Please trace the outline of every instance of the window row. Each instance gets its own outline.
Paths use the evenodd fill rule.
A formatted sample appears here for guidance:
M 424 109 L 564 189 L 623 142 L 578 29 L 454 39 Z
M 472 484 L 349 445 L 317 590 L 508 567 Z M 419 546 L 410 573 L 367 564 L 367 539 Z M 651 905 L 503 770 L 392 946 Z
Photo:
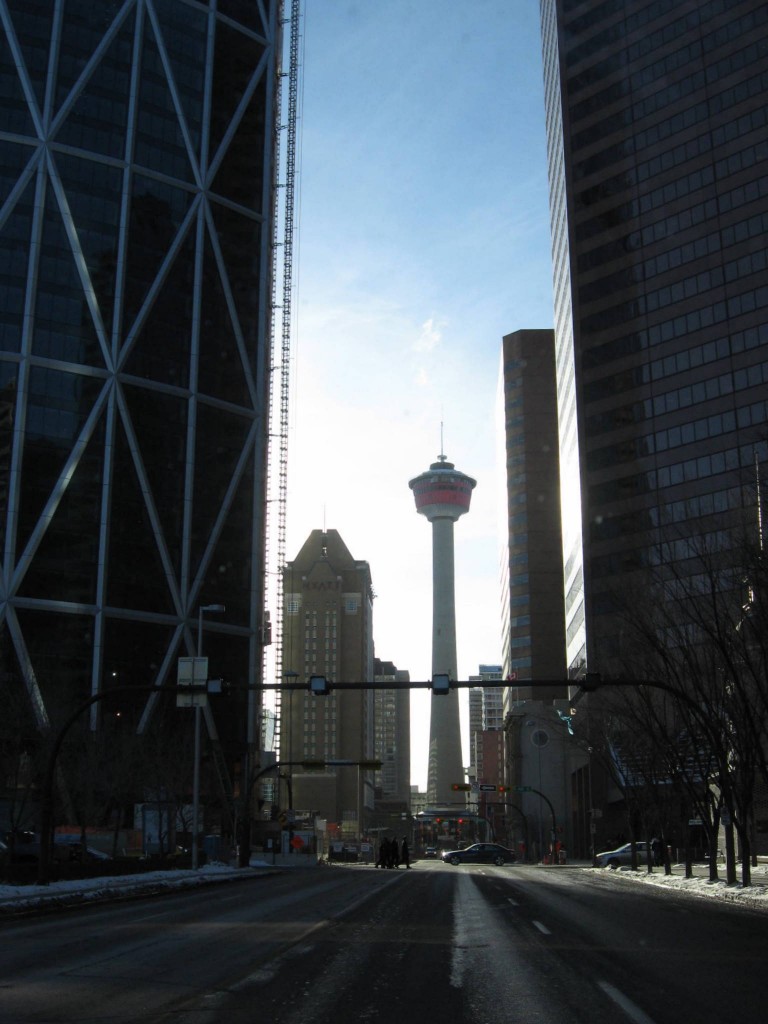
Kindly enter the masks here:
M 596 138 L 604 138 L 616 132 L 622 131 L 669 107 L 677 107 L 682 101 L 716 82 L 753 65 L 760 68 L 764 46 L 763 41 L 758 41 L 704 69 L 698 69 L 686 78 L 666 84 L 664 88 L 612 114 L 573 136 L 572 145 L 575 151 L 591 146 Z M 765 74 L 759 73 L 723 91 L 723 101 L 719 100 L 717 94 L 713 96 L 710 105 L 710 116 L 716 115 L 721 102 L 730 106 L 735 99 L 740 102 L 744 99 L 762 94 L 765 90 Z M 641 152 L 640 140 L 636 144 L 636 151 Z
M 649 344 L 653 346 L 725 321 L 746 313 L 752 313 L 768 307 L 768 286 L 761 286 L 670 319 L 649 327 L 645 333 Z M 642 296 L 581 320 L 580 328 L 583 333 L 588 334 L 611 329 L 636 319 L 646 312 L 646 305 Z M 669 308 L 673 309 L 679 300 L 672 300 Z
M 706 364 L 729 355 L 751 350 L 768 344 L 768 323 L 763 322 L 732 334 L 729 339 L 724 337 L 685 349 L 626 371 L 626 377 L 618 390 L 625 390 Z M 612 361 L 646 349 L 650 343 L 646 331 L 635 332 L 585 352 L 582 358 L 584 370 L 605 365 Z M 611 375 L 592 382 L 584 388 L 588 401 L 596 401 L 616 393 L 617 374 Z M 623 414 L 625 424 L 645 418 L 646 414 L 641 408 L 637 415 Z
M 595 506 L 662 489 L 736 471 L 742 468 L 752 470 L 756 452 L 764 452 L 760 458 L 764 458 L 765 443 L 750 444 L 700 456 L 654 470 L 654 469 L 594 485 L 590 489 L 590 502 Z M 762 408 L 762 419 L 756 420 L 758 424 L 765 422 L 766 403 L 758 403 Z M 753 406 L 749 412 L 750 419 L 757 414 Z
M 625 76 L 581 102 L 573 104 L 570 113 L 571 125 L 584 120 L 614 102 L 639 93 L 644 87 L 656 82 L 668 83 L 670 75 L 681 68 L 692 67 L 701 68 L 686 78 L 673 82 L 611 116 L 604 124 L 632 124 L 708 84 L 715 82 L 743 69 L 759 65 L 765 45 L 763 40 L 755 42 L 753 37 L 745 34 L 754 31 L 755 25 L 746 26 L 735 22 L 730 26 L 737 29 L 735 36 L 754 40 L 749 44 L 709 66 L 702 68 L 702 43 L 695 36 L 690 44 L 672 52 L 638 71 Z M 742 22 L 755 22 L 754 14 L 749 14 Z
M 708 4 L 704 4 L 654 32 L 646 33 L 637 42 L 617 51 L 600 65 L 603 74 L 628 67 L 637 60 L 678 39 L 692 34 L 697 36 L 701 35 L 706 22 L 727 8 L 727 0 L 713 0 Z M 621 18 L 618 22 L 571 50 L 566 59 L 566 64 L 570 67 L 598 52 L 610 51 L 612 46 L 640 28 L 669 13 L 669 4 L 658 0 L 633 15 Z
M 719 191 L 717 199 L 709 198 L 684 210 L 671 214 L 616 243 L 608 243 L 620 252 L 631 251 L 677 234 L 683 230 L 713 221 L 718 213 L 724 214 L 763 197 L 768 189 L 764 176 L 731 190 Z M 727 161 L 721 161 L 724 173 L 718 177 L 712 167 L 704 168 L 668 184 L 641 198 L 601 212 L 576 226 L 576 239 L 583 242 L 609 228 L 642 217 L 647 220 L 647 214 L 654 209 L 666 210 L 670 204 L 717 181 L 722 182 L 727 173 L 725 169 Z M 765 160 L 764 147 L 751 146 L 738 155 L 738 161 L 751 165 Z M 590 261 L 592 266 L 604 264 L 600 263 Z
M 661 273 L 694 259 L 709 255 L 745 239 L 753 238 L 765 230 L 763 217 L 752 217 L 726 228 L 722 233 L 715 231 L 646 261 L 626 268 L 606 279 L 595 282 L 580 292 L 584 301 L 599 296 L 603 290 L 645 280 L 657 273 Z M 622 239 L 597 248 L 579 258 L 580 269 L 585 270 L 609 264 L 611 260 L 656 241 L 653 227 L 646 227 L 641 231 L 636 231 Z M 712 168 L 701 174 L 696 172 L 658 189 L 640 201 L 641 208 L 645 213 L 654 206 L 664 208 L 667 204 L 713 181 Z M 764 153 L 766 146 L 750 146 L 715 165 L 714 179 L 719 180 L 745 168 L 764 161 L 768 153 Z M 699 217 L 698 222 L 707 223 L 707 217 Z M 668 232 L 665 228 L 661 238 L 668 238 Z M 623 176 L 614 180 L 623 183 Z M 689 222 L 680 226 L 690 227 Z
M 718 207 L 715 200 L 708 201 L 679 212 L 596 248 L 579 256 L 579 270 L 583 272 L 624 259 L 627 254 L 669 238 L 675 239 L 679 233 L 709 222 L 718 215 Z M 657 255 L 641 264 L 646 279 L 682 264 L 760 235 L 765 231 L 767 215 L 763 211 L 741 220 Z M 734 205 L 732 192 L 720 197 L 722 213 L 768 196 L 768 179 L 760 178 L 755 181 L 749 195 L 741 185 L 735 190 L 741 202 Z M 643 281 L 637 267 L 632 267 L 631 282 Z M 601 284 L 609 285 L 613 278 L 601 279 Z M 616 274 L 616 280 L 621 283 L 621 275 Z
M 732 433 L 737 429 L 764 425 L 767 421 L 766 402 L 760 401 L 709 416 L 687 423 L 656 431 L 652 434 L 607 446 L 589 453 L 586 466 L 591 471 L 637 460 L 645 456 Z M 742 372 L 748 377 L 750 386 L 768 385 L 768 363 Z M 702 387 L 697 393 L 699 402 L 703 393 L 715 389 Z
M 764 7 L 758 10 L 748 11 L 739 18 L 730 18 L 724 25 L 702 36 L 698 31 L 679 37 L 690 39 L 690 43 L 631 73 L 622 75 L 610 86 L 595 93 L 586 100 L 573 104 L 570 113 L 571 124 L 623 98 L 628 92 L 635 93 L 645 87 L 696 61 L 701 61 L 702 56 L 738 38 L 754 38 L 754 33 L 768 20 L 768 10 Z M 660 14 L 668 12 L 670 6 L 661 3 L 650 5 L 642 11 L 644 23 Z M 625 66 L 630 66 L 640 55 L 639 46 L 648 47 L 645 41 L 624 51 Z M 623 21 L 624 34 L 633 31 L 638 20 L 637 15 Z M 596 23 L 600 23 L 605 5 L 600 5 L 599 13 L 592 11 L 589 17 L 598 19 Z M 567 25 L 567 31 L 571 33 L 576 23 Z
M 768 212 L 757 214 L 691 242 L 667 251 L 644 262 L 643 267 L 646 280 L 654 276 L 717 252 L 721 247 L 725 249 L 735 244 L 768 234 Z
M 593 517 L 590 521 L 589 531 L 590 541 L 595 544 L 654 529 L 667 527 L 712 515 L 722 514 L 741 505 L 743 494 L 741 487 L 732 487 L 686 498 L 656 506 L 617 515 L 606 514 L 599 517 Z
M 607 555 L 593 557 L 590 562 L 593 580 L 614 576 L 636 569 L 661 565 L 671 561 L 682 562 L 686 560 L 700 558 L 703 550 L 712 550 L 727 551 L 734 544 L 730 531 L 719 530 L 689 538 L 680 538 L 670 543 L 658 544 L 650 543 Z

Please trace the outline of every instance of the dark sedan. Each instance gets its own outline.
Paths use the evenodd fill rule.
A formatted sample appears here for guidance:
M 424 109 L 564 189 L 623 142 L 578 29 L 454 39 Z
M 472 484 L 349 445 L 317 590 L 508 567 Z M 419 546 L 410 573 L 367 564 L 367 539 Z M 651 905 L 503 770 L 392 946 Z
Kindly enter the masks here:
M 500 866 L 507 863 L 512 863 L 517 859 L 514 851 L 494 843 L 476 843 L 464 849 L 443 852 L 442 860 L 453 865 L 459 865 L 463 863 L 492 863 Z

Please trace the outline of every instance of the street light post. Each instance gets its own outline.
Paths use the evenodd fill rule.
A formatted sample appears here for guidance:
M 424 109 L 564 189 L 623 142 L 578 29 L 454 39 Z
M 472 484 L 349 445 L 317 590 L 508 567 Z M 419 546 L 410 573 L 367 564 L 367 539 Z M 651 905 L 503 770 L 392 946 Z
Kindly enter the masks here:
M 194 744 L 193 787 L 193 817 L 192 840 L 192 857 L 191 864 L 193 870 L 198 868 L 199 795 L 200 770 L 201 720 L 201 705 L 198 694 L 195 699 Z M 225 606 L 220 604 L 212 604 L 199 607 L 198 620 L 197 653 L 197 659 L 202 659 L 203 616 L 205 612 L 222 613 L 226 611 Z

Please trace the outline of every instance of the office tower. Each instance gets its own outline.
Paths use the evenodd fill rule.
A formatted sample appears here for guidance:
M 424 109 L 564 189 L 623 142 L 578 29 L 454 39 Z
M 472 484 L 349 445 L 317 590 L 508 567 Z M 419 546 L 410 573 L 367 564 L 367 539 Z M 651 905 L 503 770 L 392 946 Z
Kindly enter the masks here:
M 501 495 L 502 637 L 503 676 L 511 683 L 505 693 L 506 711 L 512 702 L 530 698 L 548 700 L 565 695 L 565 687 L 526 687 L 526 680 L 564 680 L 566 643 L 563 604 L 563 567 L 558 439 L 557 390 L 554 335 L 551 330 L 521 330 L 503 337 L 498 392 L 498 429 Z
M 504 712 L 503 701 L 503 688 L 499 686 L 482 685 L 491 681 L 500 681 L 504 678 L 501 665 L 484 665 L 480 664 L 477 675 L 470 676 L 468 681 L 477 684 L 469 690 L 469 735 L 470 747 L 469 774 L 470 778 L 481 779 L 483 775 L 484 764 L 482 754 L 481 736 L 484 731 L 503 729 Z
M 369 563 L 355 559 L 336 530 L 313 530 L 295 558 L 286 564 L 283 581 L 284 611 L 282 663 L 285 673 L 295 673 L 294 679 L 307 680 L 313 675 L 323 676 L 334 685 L 325 697 L 306 692 L 292 692 L 281 703 L 281 712 L 287 719 L 287 727 L 281 729 L 280 762 L 372 759 L 374 743 L 374 702 L 372 689 L 344 689 L 344 683 L 372 681 L 374 666 L 372 631 L 373 591 Z M 373 772 L 345 766 L 308 771 L 296 763 L 290 769 L 293 785 L 293 807 L 318 814 L 350 837 L 358 834 L 366 812 L 373 807 Z
M 480 664 L 477 676 L 471 676 L 469 681 L 476 681 L 482 686 L 482 730 L 500 729 L 503 724 L 503 712 L 502 689 L 499 685 L 483 685 L 481 684 L 499 683 L 503 678 L 502 665 L 494 665 Z
M 374 773 L 376 804 L 400 804 L 407 811 L 410 805 L 410 691 L 406 688 L 382 688 L 374 691 L 374 759 L 381 761 L 381 769 Z M 377 683 L 396 682 L 407 685 L 411 679 L 408 670 L 400 670 L 390 661 L 384 661 L 374 658 L 374 679 Z
M 113 686 L 137 688 L 134 700 L 121 696 L 122 721 L 146 730 L 167 688 L 175 688 L 178 656 L 196 654 L 200 622 L 211 673 L 232 683 L 231 702 L 220 701 L 214 715 L 230 766 L 258 736 L 257 712 L 245 688 L 260 679 L 264 560 L 264 507 L 271 316 L 271 253 L 278 3 L 207 6 L 174 0 L 163 3 L 40 3 L 0 0 L 4 105 L 0 111 L 0 243 L 1 545 L 3 585 L 0 644 L 3 686 L 26 695 L 40 729 L 59 721 L 83 699 Z M 192 718 L 166 701 L 177 731 Z M 103 708 L 94 704 L 89 723 L 97 727 Z
M 483 725 L 483 691 L 480 685 L 469 688 L 468 696 L 469 759 L 467 773 L 470 780 L 476 781 L 481 776 L 482 763 L 478 759 L 478 752 L 476 737 L 482 733 Z
M 455 680 L 457 676 L 453 526 L 460 516 L 468 512 L 475 480 L 460 472 L 441 454 L 428 470 L 410 481 L 417 509 L 432 524 L 433 569 L 432 675 L 444 674 Z M 433 697 L 431 710 L 428 773 L 428 800 L 437 804 L 450 802 L 452 784 L 464 780 L 457 690 L 453 689 L 447 694 Z
M 618 649 L 613 593 L 616 580 L 647 572 L 662 559 L 686 574 L 686 537 L 727 545 L 727 527 L 754 506 L 755 467 L 766 460 L 768 356 L 768 289 L 765 276 L 768 179 L 765 175 L 768 9 L 762 0 L 655 4 L 640 0 L 541 0 L 552 228 L 568 670 L 606 671 Z

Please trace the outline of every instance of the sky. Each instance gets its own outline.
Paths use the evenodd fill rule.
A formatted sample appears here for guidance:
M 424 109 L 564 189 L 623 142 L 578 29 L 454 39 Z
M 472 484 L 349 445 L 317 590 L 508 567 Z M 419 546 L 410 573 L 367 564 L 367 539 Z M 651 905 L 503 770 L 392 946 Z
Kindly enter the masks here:
M 533 0 L 303 0 L 292 313 L 291 405 L 288 447 L 286 559 L 293 560 L 312 529 L 337 529 L 354 558 L 369 562 L 375 591 L 373 630 L 376 656 L 410 672 L 411 680 L 428 680 L 431 674 L 431 525 L 416 512 L 408 482 L 444 452 L 456 468 L 477 480 L 470 511 L 454 526 L 458 671 L 460 680 L 501 661 L 498 504 L 501 479 L 497 465 L 496 404 L 502 337 L 519 329 L 552 327 L 552 288 L 539 9 Z M 411 690 L 412 784 L 426 788 L 430 692 Z M 461 691 L 465 765 L 469 763 L 466 730 L 466 693 Z

